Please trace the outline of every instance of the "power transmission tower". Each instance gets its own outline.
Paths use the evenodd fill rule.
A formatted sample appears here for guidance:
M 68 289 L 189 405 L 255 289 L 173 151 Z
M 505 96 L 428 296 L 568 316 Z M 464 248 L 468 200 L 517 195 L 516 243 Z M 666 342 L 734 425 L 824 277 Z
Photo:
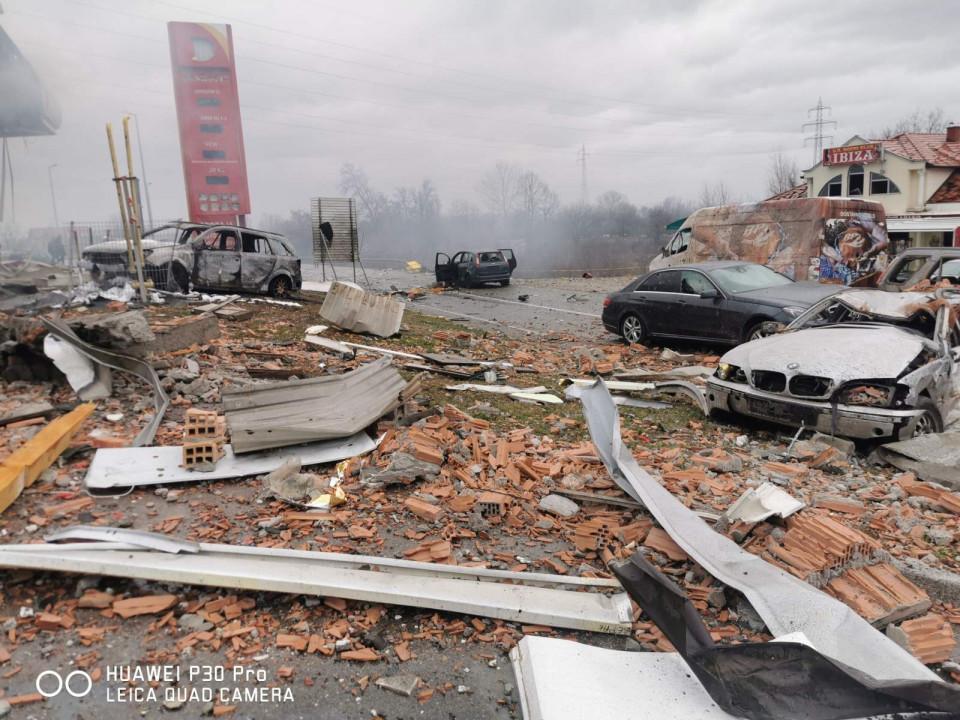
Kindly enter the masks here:
M 580 150 L 578 152 L 578 162 L 580 163 L 581 175 L 581 202 L 585 204 L 588 202 L 587 169 L 586 160 L 588 155 L 585 149 L 585 145 L 582 145 Z
M 837 122 L 832 120 L 825 120 L 825 110 L 828 115 L 833 109 L 829 106 L 824 106 L 822 102 L 822 98 L 818 98 L 818 102 L 815 107 L 808 109 L 808 118 L 812 115 L 816 119 L 802 124 L 802 131 L 806 131 L 809 128 L 813 128 L 813 134 L 804 138 L 804 145 L 806 146 L 808 142 L 812 142 L 814 150 L 814 164 L 819 163 L 822 159 L 822 152 L 824 148 L 824 140 L 833 141 L 833 135 L 824 135 L 824 129 L 829 126 L 837 128 Z

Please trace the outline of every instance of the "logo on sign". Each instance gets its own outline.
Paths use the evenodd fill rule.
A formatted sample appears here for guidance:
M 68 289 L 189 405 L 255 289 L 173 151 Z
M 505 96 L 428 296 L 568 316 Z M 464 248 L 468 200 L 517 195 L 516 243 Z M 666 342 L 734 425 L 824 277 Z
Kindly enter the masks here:
M 879 144 L 867 144 L 861 145 L 824 149 L 823 153 L 823 165 L 829 165 L 864 164 L 869 164 L 875 161 L 879 158 L 880 148 Z

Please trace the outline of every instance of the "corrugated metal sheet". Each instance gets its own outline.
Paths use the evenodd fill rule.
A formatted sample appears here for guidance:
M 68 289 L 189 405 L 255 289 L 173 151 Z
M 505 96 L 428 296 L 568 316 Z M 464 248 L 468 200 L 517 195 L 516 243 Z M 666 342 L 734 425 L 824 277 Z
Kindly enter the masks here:
M 369 293 L 361 289 L 339 282 L 334 282 L 326 296 L 320 311 L 321 316 L 326 320 L 344 329 L 359 333 L 368 333 L 381 337 L 389 337 L 399 332 L 404 310 L 404 305 L 388 296 Z
M 388 357 L 344 374 L 260 385 L 223 394 L 223 403 L 231 436 L 233 451 L 237 454 L 349 436 L 365 428 L 399 405 L 399 394 L 407 384 L 392 366 Z

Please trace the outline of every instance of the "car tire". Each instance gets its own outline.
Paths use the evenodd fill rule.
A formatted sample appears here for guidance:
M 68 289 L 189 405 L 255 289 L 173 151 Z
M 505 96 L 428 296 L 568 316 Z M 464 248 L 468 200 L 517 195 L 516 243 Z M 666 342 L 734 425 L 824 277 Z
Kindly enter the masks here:
M 922 410 L 923 414 L 918 419 L 914 427 L 912 437 L 922 435 L 943 433 L 944 427 L 943 420 L 934 402 L 929 397 L 921 397 L 916 405 L 916 409 Z
M 763 332 L 763 328 L 766 323 L 770 321 L 764 319 L 755 322 L 746 327 L 743 334 L 743 342 L 745 343 L 768 336 L 768 333 Z
M 170 292 L 186 293 L 189 292 L 189 279 L 186 272 L 182 266 L 178 265 L 170 265 L 167 270 L 165 287 Z
M 628 344 L 638 344 L 643 343 L 646 338 L 646 328 L 641 318 L 634 313 L 627 313 L 621 318 L 620 325 L 620 334 Z
M 506 287 L 510 285 L 510 279 L 500 280 L 500 284 L 502 287 Z
M 289 298 L 292 294 L 292 284 L 290 278 L 285 275 L 279 275 L 272 280 L 269 285 L 268 291 L 271 296 L 279 298 Z

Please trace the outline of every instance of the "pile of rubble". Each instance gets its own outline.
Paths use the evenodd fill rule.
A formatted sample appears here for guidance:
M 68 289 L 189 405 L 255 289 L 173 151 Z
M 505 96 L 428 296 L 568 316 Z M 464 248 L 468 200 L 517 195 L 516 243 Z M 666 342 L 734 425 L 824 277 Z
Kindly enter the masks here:
M 263 305 L 242 318 L 184 304 L 100 313 L 80 309 L 43 324 L 31 314 L 5 318 L 3 398 L 0 402 L 0 496 L 6 504 L 0 564 L 6 567 L 1 619 L 8 634 L 0 652 L 11 705 L 42 701 L 17 674 L 38 642 L 52 663 L 84 669 L 99 685 L 109 664 L 177 664 L 200 654 L 226 665 L 268 666 L 275 689 L 320 683 L 323 665 L 306 672 L 302 657 L 370 666 L 342 686 L 357 699 L 377 688 L 428 703 L 473 693 L 462 671 L 471 658 L 497 669 L 512 649 L 516 672 L 533 676 L 535 644 L 518 645 L 525 637 L 551 635 L 594 643 L 605 634 L 629 636 L 628 649 L 684 654 L 670 628 L 622 582 L 624 563 L 649 562 L 647 589 L 665 581 L 687 599 L 713 644 L 755 646 L 783 635 L 745 589 L 718 576 L 675 527 L 630 486 L 574 397 L 604 377 L 623 411 L 608 422 L 631 458 L 714 535 L 828 600 L 837 600 L 943 678 L 960 682 L 955 635 L 960 625 L 960 594 L 957 589 L 960 493 L 858 456 L 853 444 L 827 436 L 782 438 L 764 429 L 750 434 L 704 418 L 696 389 L 719 358 L 597 342 L 560 334 L 520 341 L 407 313 L 402 325 L 393 304 L 361 322 L 392 337 L 356 344 L 346 294 L 323 316 L 316 301 Z M 93 403 L 77 404 L 73 364 L 66 375 L 44 356 L 43 338 L 49 331 L 97 366 L 113 365 L 110 390 Z M 444 670 L 404 670 L 438 649 L 458 658 Z M 516 710 L 521 699 L 504 687 L 490 702 Z M 27 572 L 84 572 L 76 583 Z M 229 714 L 239 703 L 216 701 L 206 710 Z M 120 643 L 133 654 L 121 660 L 111 648 Z M 449 377 L 474 381 L 450 391 Z M 32 375 L 17 374 L 29 354 Z

